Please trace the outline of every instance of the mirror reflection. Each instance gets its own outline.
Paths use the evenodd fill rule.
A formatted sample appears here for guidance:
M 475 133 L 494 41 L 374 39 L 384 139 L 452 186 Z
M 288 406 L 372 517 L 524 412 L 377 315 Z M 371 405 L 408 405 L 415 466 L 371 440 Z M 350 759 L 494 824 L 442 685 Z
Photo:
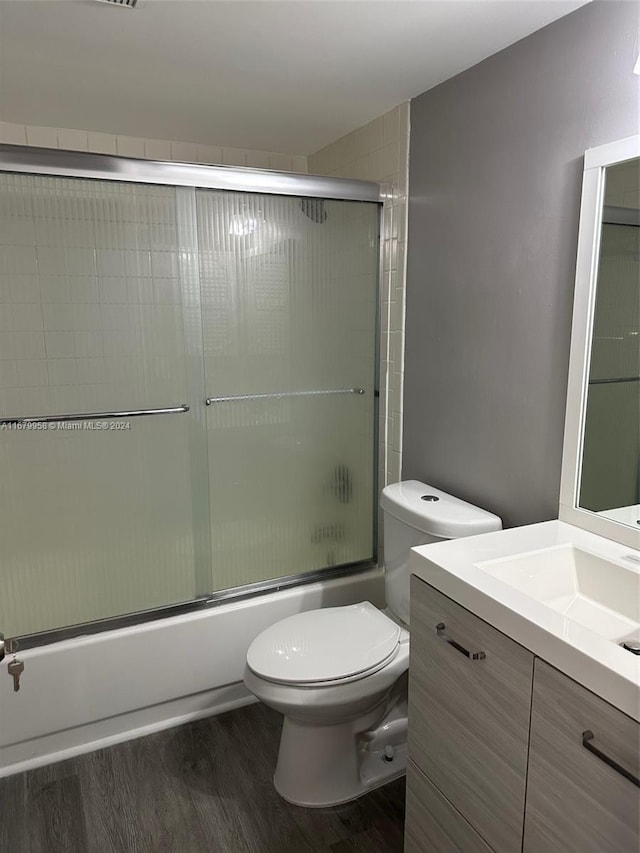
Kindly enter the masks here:
M 636 159 L 606 168 L 604 197 L 588 385 L 579 506 L 636 527 L 640 520 L 640 160 Z

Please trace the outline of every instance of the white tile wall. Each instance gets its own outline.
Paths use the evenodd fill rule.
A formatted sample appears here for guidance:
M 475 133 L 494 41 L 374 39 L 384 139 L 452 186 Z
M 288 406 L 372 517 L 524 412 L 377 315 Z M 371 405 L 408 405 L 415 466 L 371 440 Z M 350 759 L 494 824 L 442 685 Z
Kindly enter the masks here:
M 378 181 L 390 186 L 384 211 L 382 331 L 381 345 L 384 373 L 384 385 L 382 389 L 385 408 L 380 450 L 383 461 L 383 483 L 397 482 L 401 475 L 402 445 L 402 404 L 404 369 L 404 332 L 406 277 L 406 247 L 410 116 L 409 103 L 404 103 L 320 150 L 308 158 L 309 173 Z
M 307 157 L 303 155 L 294 155 L 258 150 L 223 147 L 180 141 L 148 139 L 72 129 L 46 127 L 0 122 L 0 143 L 14 144 L 111 154 L 122 156 L 181 162 L 191 162 L 264 168 L 301 173 L 307 173 Z

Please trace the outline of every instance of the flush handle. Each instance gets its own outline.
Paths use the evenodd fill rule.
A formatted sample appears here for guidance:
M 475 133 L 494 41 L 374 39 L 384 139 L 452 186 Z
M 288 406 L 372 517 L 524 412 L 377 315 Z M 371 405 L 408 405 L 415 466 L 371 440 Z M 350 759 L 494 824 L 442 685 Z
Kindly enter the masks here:
M 483 660 L 487 657 L 484 651 L 473 652 L 469 651 L 460 644 L 445 633 L 445 624 L 441 622 L 436 625 L 436 635 L 452 646 L 458 651 L 471 660 Z
M 585 730 L 582 734 L 582 745 L 590 752 L 618 773 L 640 788 L 640 779 L 631 772 L 622 766 L 592 743 L 595 736 L 591 730 Z

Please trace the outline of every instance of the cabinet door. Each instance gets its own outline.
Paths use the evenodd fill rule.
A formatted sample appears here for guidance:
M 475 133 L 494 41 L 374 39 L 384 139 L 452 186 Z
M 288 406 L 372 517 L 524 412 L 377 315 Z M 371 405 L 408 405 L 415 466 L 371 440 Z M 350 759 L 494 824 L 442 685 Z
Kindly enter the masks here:
M 533 664 L 532 654 L 483 621 L 414 576 L 411 591 L 411 641 L 409 715 L 409 755 L 451 803 L 470 823 L 496 853 L 521 853 Z M 485 655 L 475 658 L 466 656 L 465 651 Z
M 629 773 L 637 779 L 640 774 L 640 724 L 542 661 L 536 658 L 526 811 L 524 852 L 532 853 L 639 853 L 640 789 L 624 773 Z M 588 747 L 597 749 L 602 755 L 594 754 Z M 607 758 L 615 762 L 617 768 L 607 763 Z
M 483 853 L 492 853 L 487 845 L 471 826 L 453 807 L 410 760 L 407 769 L 407 783 L 405 853 Z

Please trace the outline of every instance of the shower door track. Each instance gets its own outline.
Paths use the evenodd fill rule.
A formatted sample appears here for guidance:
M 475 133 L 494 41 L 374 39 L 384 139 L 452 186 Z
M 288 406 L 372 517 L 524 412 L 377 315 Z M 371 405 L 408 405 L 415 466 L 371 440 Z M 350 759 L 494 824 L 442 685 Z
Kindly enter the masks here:
M 388 193 L 380 184 L 368 181 L 237 167 L 206 165 L 135 159 L 90 153 L 4 144 L 0 144 L 0 171 L 91 179 L 210 189 L 348 201 L 383 202 Z
M 14 638 L 18 641 L 20 650 L 26 650 L 49 644 L 147 623 L 215 608 L 222 605 L 241 601 L 300 586 L 305 586 L 317 582 L 360 574 L 378 567 L 377 561 L 373 559 L 294 575 L 288 575 L 282 578 L 257 582 L 208 594 L 192 600 L 77 624 L 30 634 L 20 635 Z

